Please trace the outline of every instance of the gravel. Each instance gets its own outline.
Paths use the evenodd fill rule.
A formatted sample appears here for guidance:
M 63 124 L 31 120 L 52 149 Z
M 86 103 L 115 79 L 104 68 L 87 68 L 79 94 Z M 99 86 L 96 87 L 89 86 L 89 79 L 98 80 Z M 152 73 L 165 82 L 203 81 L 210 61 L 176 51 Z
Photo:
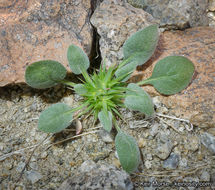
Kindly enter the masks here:
M 47 90 L 35 90 L 23 85 L 0 88 L 0 162 L 0 189 L 59 189 L 62 183 L 71 176 L 80 176 L 86 172 L 79 170 L 85 161 L 95 161 L 93 162 L 88 162 L 88 167 L 102 168 L 104 164 L 107 172 L 109 166 L 118 172 L 123 172 L 121 168 L 120 164 L 115 155 L 115 147 L 114 142 L 115 130 L 110 134 L 106 134 L 105 131 L 95 127 L 102 127 L 98 124 L 92 126 L 93 122 L 91 116 L 86 120 L 80 119 L 83 126 L 82 136 L 78 138 L 70 138 L 75 136 L 75 127 L 73 123 L 67 130 L 49 137 L 42 145 L 37 146 L 48 136 L 37 129 L 37 123 L 39 115 L 42 111 L 53 103 L 62 102 L 66 103 L 72 106 L 78 105 L 80 97 L 74 97 L 71 91 L 67 89 L 58 87 Z M 215 140 L 214 136 L 205 129 L 197 127 L 190 131 L 186 130 L 186 123 L 168 118 L 157 116 L 150 118 L 144 118 L 144 116 L 136 112 L 131 112 L 126 109 L 119 109 L 126 122 L 119 121 L 122 130 L 131 135 L 137 140 L 141 153 L 142 160 L 138 169 L 138 175 L 130 175 L 131 183 L 140 185 L 135 185 L 136 189 L 142 189 L 141 182 L 164 181 L 175 181 L 196 180 L 200 181 L 207 180 L 214 180 L 215 166 L 214 150 Z M 158 97 L 153 99 L 156 100 L 156 112 L 159 113 L 163 110 L 167 110 L 166 115 L 173 116 L 170 109 L 159 103 Z M 59 144 L 59 142 L 68 138 L 71 139 Z M 101 174 L 94 172 L 95 176 L 90 176 L 93 178 Z M 148 189 L 155 189 L 155 187 L 148 187 Z M 181 127 L 185 128 L 182 130 L 177 130 Z M 164 189 L 172 189 L 169 186 Z M 159 106 L 165 109 L 158 109 Z

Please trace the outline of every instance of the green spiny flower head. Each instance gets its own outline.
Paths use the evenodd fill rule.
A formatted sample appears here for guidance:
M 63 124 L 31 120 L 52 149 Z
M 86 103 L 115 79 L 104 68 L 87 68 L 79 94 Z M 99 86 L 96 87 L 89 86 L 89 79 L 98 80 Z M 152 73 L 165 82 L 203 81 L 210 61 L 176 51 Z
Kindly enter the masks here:
M 92 111 L 90 112 L 94 115 L 94 119 L 97 120 L 98 116 L 100 119 L 102 114 L 106 117 L 114 117 L 115 114 L 119 116 L 118 107 L 125 107 L 123 103 L 125 97 L 125 93 L 127 89 L 126 87 L 127 85 L 126 83 L 122 81 L 128 74 L 126 74 L 126 76 L 117 77 L 116 78 L 115 73 L 118 68 L 117 66 L 112 66 L 108 69 L 106 69 L 105 65 L 101 66 L 99 72 L 96 72 L 91 76 L 90 77 L 86 71 L 82 71 L 82 75 L 83 75 L 85 82 L 84 80 L 82 84 L 76 84 L 74 87 L 75 92 L 81 96 L 83 97 L 83 104 L 87 105 L 87 111 Z M 112 127 L 113 126 L 109 126 L 107 131 L 110 131 Z

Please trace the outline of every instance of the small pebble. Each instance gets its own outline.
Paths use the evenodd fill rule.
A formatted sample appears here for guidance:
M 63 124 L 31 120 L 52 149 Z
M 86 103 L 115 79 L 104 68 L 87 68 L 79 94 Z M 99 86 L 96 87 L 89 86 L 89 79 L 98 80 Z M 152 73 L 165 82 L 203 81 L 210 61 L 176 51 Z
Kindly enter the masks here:
M 207 171 L 203 171 L 200 177 L 200 180 L 203 181 L 210 181 L 210 175 Z
M 159 128 L 159 124 L 157 123 L 155 123 L 150 129 L 150 134 L 153 138 L 158 132 Z
M 146 160 L 144 164 L 147 169 L 150 169 L 152 165 L 152 163 L 148 160 Z
M 42 175 L 40 173 L 33 170 L 29 170 L 31 171 L 26 171 L 25 174 L 26 178 L 33 184 L 40 180 L 41 178 L 42 180 Z
M 44 159 L 48 156 L 48 154 L 45 150 L 43 153 L 42 151 L 41 158 Z
M 25 166 L 25 162 L 19 162 L 16 168 L 16 171 L 20 173 L 21 171 L 22 173 L 22 171 Z
M 201 136 L 200 139 L 201 137 L 201 143 L 209 150 L 214 154 L 215 154 L 215 137 L 212 135 L 208 133 L 204 132 Z
M 103 129 L 102 128 L 99 132 L 99 134 L 102 140 L 107 143 L 112 143 L 113 142 L 113 138 L 110 133 L 106 131 Z
M 179 159 L 180 159 L 178 154 L 172 153 L 171 154 L 168 159 L 166 159 L 163 163 L 163 167 L 167 169 L 176 169 L 177 168 L 179 163 Z
M 198 150 L 199 146 L 199 140 L 197 136 L 190 136 L 190 138 L 189 136 L 185 145 L 186 150 L 187 149 L 196 152 L 194 151 Z
M 185 168 L 187 167 L 188 163 L 187 159 L 186 158 L 182 158 L 181 160 L 180 158 L 179 165 L 180 167 Z

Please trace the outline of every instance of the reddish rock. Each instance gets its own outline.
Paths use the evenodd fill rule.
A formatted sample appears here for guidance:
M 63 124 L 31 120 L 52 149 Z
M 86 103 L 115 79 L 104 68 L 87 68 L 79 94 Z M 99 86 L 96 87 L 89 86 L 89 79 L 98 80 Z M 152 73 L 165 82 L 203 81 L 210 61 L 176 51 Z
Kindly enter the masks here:
M 73 1 L 69 0 L 51 0 L 47 1 L 43 0 L 35 0 L 27 1 L 18 0 L 14 1 L 8 0 L 2 0 L 0 3 L 0 68 L 0 87 L 12 83 L 17 83 L 24 82 L 24 72 L 27 65 L 33 62 L 45 59 L 52 59 L 58 61 L 67 66 L 67 61 L 66 54 L 68 46 L 73 43 L 81 47 L 89 54 L 91 49 L 92 37 L 92 28 L 89 22 L 88 22 L 91 11 L 91 6 L 90 1 L 80 0 Z
M 192 123 L 201 127 L 215 127 L 215 29 L 208 27 L 196 27 L 198 28 L 193 28 L 183 31 L 167 31 L 161 34 L 159 44 L 154 56 L 147 64 L 138 68 L 140 76 L 135 78 L 135 80 L 140 80 L 140 78 L 146 78 L 150 76 L 152 72 L 152 69 L 157 61 L 167 56 L 172 55 L 182 55 L 187 57 L 194 63 L 195 67 L 195 74 L 193 78 L 192 82 L 186 89 L 179 93 L 175 95 L 169 96 L 161 96 L 162 102 L 170 107 L 170 108 L 175 114 L 184 118 L 191 119 Z M 149 92 L 159 94 L 151 87 L 147 86 L 143 88 Z

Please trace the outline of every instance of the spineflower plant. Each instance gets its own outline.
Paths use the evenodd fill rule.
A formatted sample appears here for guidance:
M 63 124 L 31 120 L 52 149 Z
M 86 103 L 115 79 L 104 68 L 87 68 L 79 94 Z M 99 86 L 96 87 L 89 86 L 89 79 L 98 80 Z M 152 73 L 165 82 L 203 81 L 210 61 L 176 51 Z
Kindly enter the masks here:
M 115 143 L 116 149 L 122 168 L 129 173 L 136 171 L 140 161 L 140 154 L 138 146 L 134 138 L 124 132 L 120 127 L 117 119 L 123 119 L 119 111 L 120 107 L 135 111 L 139 111 L 146 116 L 151 116 L 155 113 L 153 103 L 150 97 L 141 86 L 146 85 L 153 85 L 158 92 L 165 95 L 171 95 L 179 92 L 188 86 L 192 78 L 194 71 L 194 65 L 190 60 L 182 56 L 168 56 L 157 62 L 153 70 L 152 74 L 148 79 L 135 83 L 128 83 L 127 81 L 137 66 L 142 65 L 154 54 L 159 38 L 158 25 L 150 25 L 130 36 L 125 42 L 123 46 L 124 60 L 118 65 L 114 64 L 107 69 L 104 63 L 101 65 L 99 70 L 90 75 L 86 72 L 90 65 L 89 59 L 80 47 L 73 45 L 68 47 L 67 55 L 69 66 L 74 74 L 83 74 L 83 80 L 78 84 L 65 80 L 67 71 L 63 65 L 56 61 L 50 60 L 45 60 L 36 62 L 28 66 L 25 73 L 25 77 L 27 84 L 34 88 L 43 89 L 52 87 L 60 83 L 67 85 L 74 90 L 74 92 L 82 97 L 79 106 L 72 108 L 63 103 L 58 103 L 50 106 L 40 114 L 38 125 L 38 129 L 47 133 L 57 133 L 63 130 L 69 126 L 73 120 L 78 118 L 85 114 L 90 114 L 94 116 L 95 121 L 99 120 L 105 130 L 109 132 L 115 127 L 117 133 L 115 137 Z

